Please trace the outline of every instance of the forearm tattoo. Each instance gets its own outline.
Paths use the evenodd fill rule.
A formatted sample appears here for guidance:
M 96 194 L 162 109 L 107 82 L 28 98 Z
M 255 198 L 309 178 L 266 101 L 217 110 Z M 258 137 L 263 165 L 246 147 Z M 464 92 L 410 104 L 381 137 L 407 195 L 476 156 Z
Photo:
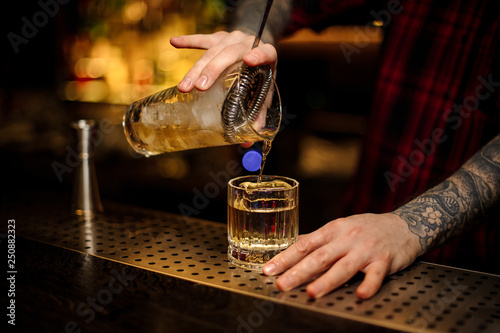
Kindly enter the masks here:
M 490 208 L 499 203 L 500 191 L 500 135 L 498 135 L 487 144 L 455 173 L 446 180 L 393 212 L 400 217 L 408 224 L 409 230 L 420 238 L 421 251 L 425 252 L 432 248 L 440 245 L 480 219 L 488 214 Z

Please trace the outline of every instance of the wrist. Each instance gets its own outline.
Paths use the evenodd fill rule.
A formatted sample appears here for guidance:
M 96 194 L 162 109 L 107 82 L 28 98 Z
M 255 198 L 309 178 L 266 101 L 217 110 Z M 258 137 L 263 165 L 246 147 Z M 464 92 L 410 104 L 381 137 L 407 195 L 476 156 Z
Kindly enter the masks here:
M 409 255 L 414 259 L 424 254 L 428 249 L 424 241 L 420 236 L 415 230 L 414 226 L 417 222 L 411 219 L 410 217 L 403 214 L 397 208 L 394 212 L 389 213 L 395 221 L 402 226 L 404 238 L 407 245 L 407 250 Z

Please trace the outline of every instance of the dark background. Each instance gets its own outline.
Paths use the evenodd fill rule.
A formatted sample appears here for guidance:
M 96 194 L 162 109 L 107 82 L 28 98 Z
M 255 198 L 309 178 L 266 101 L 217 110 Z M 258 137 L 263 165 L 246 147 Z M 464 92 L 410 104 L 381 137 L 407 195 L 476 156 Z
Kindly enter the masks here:
M 55 173 L 54 165 L 65 164 L 69 149 L 76 147 L 74 132 L 69 126 L 71 121 L 82 118 L 111 119 L 114 125 L 104 136 L 103 142 L 95 146 L 95 164 L 102 201 L 113 200 L 178 213 L 181 204 L 193 207 L 197 191 L 204 192 L 205 186 L 215 180 L 210 174 L 226 175 L 228 165 L 234 161 L 240 164 L 244 149 L 238 146 L 216 147 L 167 154 L 149 158 L 141 158 L 127 149 L 120 120 L 126 106 L 63 101 L 58 93 L 60 82 L 71 79 L 63 49 L 64 40 L 76 33 L 82 24 L 79 13 L 86 2 L 74 0 L 59 6 L 58 12 L 25 44 L 19 45 L 19 52 L 15 52 L 8 37 L 9 33 L 21 34 L 24 16 L 30 19 L 41 8 L 37 2 L 9 2 L 2 16 L 2 49 L 0 61 L 0 144 L 2 184 L 1 189 L 3 199 L 12 192 L 22 193 L 37 190 L 65 191 L 70 197 L 76 168 L 62 174 L 62 182 Z M 265 174 L 277 174 L 294 178 L 300 182 L 300 233 L 309 232 L 336 217 L 350 178 L 354 171 L 366 113 L 370 104 L 378 44 L 365 48 L 353 62 L 347 63 L 336 40 L 326 46 L 300 43 L 277 44 L 280 58 L 278 81 L 284 107 L 285 117 L 282 130 L 275 140 L 265 168 Z M 193 216 L 225 223 L 226 217 L 226 189 L 221 187 L 217 196 L 208 198 L 208 203 Z M 188 170 L 178 178 L 162 176 L 162 168 L 181 163 Z M 329 161 L 316 160 L 318 156 L 334 156 Z M 240 175 L 251 173 L 243 170 Z

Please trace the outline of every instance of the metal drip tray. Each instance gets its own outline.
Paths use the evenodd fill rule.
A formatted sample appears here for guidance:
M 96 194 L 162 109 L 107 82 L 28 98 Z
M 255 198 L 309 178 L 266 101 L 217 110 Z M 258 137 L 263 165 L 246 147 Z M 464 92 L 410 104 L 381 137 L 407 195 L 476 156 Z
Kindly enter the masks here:
M 309 299 L 304 287 L 284 293 L 278 290 L 275 283 L 276 277 L 268 277 L 256 272 L 233 267 L 227 260 L 227 232 L 225 224 L 193 219 L 187 224 L 181 216 L 106 202 L 106 213 L 91 220 L 76 217 L 54 218 L 55 207 L 45 207 L 46 211 L 38 211 L 38 216 L 24 216 L 17 219 L 17 235 L 173 276 L 212 286 L 326 314 L 402 331 L 415 332 L 500 332 L 500 277 L 498 276 L 424 263 L 417 263 L 405 270 L 387 278 L 381 289 L 372 299 L 363 301 L 356 297 L 355 290 L 360 281 L 356 278 L 341 288 L 318 300 Z M 24 207 L 6 206 L 7 213 L 17 217 Z

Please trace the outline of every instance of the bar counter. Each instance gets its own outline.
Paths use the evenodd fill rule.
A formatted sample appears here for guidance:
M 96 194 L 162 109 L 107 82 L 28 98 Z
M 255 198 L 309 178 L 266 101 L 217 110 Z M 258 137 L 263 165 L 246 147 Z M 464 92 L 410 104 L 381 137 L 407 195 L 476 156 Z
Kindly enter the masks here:
M 500 276 L 421 262 L 417 262 L 403 271 L 387 277 L 380 291 L 371 300 L 359 300 L 354 291 L 363 276 L 357 276 L 340 288 L 318 300 L 309 299 L 303 286 L 288 292 L 279 292 L 274 278 L 233 266 L 227 262 L 227 224 L 196 219 L 185 220 L 182 216 L 113 202 L 104 202 L 105 212 L 91 219 L 69 215 L 68 194 L 46 192 L 3 196 L 1 210 L 3 239 L 8 231 L 7 220 L 15 221 L 15 265 L 7 269 L 7 277 L 13 276 L 15 281 L 15 297 L 8 296 L 7 302 L 15 301 L 15 330 L 25 332 L 319 332 L 500 332 Z

